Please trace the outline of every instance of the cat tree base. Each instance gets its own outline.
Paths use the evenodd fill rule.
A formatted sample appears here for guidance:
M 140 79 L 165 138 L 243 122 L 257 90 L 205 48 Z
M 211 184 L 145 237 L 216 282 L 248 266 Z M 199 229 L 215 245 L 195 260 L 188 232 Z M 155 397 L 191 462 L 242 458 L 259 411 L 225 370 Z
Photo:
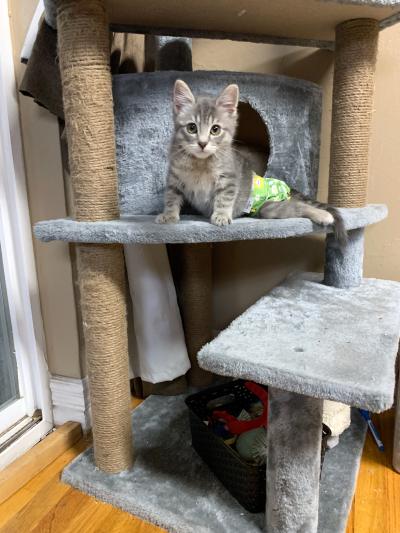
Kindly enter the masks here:
M 248 512 L 233 498 L 191 446 L 191 437 L 187 416 L 187 408 L 182 396 L 168 397 L 150 396 L 132 413 L 132 424 L 135 429 L 135 442 L 136 460 L 134 468 L 121 476 L 106 474 L 95 467 L 92 450 L 88 449 L 67 466 L 62 475 L 62 481 L 84 492 L 158 526 L 172 533 L 197 533 L 201 531 L 224 533 L 242 532 L 249 533 L 261 533 L 265 526 L 265 514 Z M 322 470 L 319 498 L 319 516 L 318 533 L 345 533 L 347 517 L 350 508 L 365 437 L 366 424 L 357 411 L 353 411 L 351 427 L 341 437 L 339 445 L 326 453 Z

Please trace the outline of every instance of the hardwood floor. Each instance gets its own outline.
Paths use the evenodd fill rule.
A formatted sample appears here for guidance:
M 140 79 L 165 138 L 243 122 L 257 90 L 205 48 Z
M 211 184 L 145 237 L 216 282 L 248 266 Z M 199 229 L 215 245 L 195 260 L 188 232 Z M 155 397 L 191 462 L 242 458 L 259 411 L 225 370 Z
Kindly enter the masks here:
M 82 438 L 35 476 L 0 506 L 0 533 L 7 533 L 126 533 L 161 533 L 163 530 L 95 500 L 73 489 L 59 481 L 60 472 L 73 458 L 88 446 L 91 442 Z M 386 447 L 385 453 L 380 453 L 369 435 L 363 455 L 356 493 L 346 533 L 398 533 L 400 529 L 400 474 L 395 473 L 391 467 L 392 442 L 394 413 L 390 411 L 376 418 Z
M 380 452 L 374 442 L 370 434 L 367 435 L 358 480 L 356 491 L 346 533 L 400 533 L 400 475 L 393 470 L 391 462 L 392 457 L 394 418 L 394 411 L 388 411 L 380 415 L 374 417 L 374 421 L 380 432 L 385 446 L 385 452 Z

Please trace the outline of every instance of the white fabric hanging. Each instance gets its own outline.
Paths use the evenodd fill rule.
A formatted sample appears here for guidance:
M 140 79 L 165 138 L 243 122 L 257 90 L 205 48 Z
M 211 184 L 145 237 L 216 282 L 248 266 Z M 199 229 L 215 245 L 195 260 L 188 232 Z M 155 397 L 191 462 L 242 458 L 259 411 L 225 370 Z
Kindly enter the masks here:
M 190 367 L 178 305 L 167 253 L 165 245 L 124 245 L 125 258 L 133 310 L 134 330 L 136 339 L 137 353 L 131 359 L 131 367 L 134 377 L 140 377 L 147 382 L 156 383 L 172 380 L 186 373 Z

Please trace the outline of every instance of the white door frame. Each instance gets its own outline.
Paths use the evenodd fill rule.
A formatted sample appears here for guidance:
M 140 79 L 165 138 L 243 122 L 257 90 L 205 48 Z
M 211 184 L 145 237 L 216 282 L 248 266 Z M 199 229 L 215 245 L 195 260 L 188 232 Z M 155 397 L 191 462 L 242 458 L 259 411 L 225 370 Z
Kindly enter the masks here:
M 3 255 L 6 284 L 19 377 L 22 399 L 9 406 L 15 410 L 8 413 L 17 416 L 23 411 L 30 416 L 37 408 L 42 410 L 42 421 L 7 448 L 0 456 L 0 469 L 27 450 L 52 429 L 53 423 L 48 371 L 45 356 L 45 344 L 33 248 L 31 226 L 27 196 L 21 132 L 19 118 L 18 96 L 15 77 L 7 1 L 0 1 L 0 237 Z

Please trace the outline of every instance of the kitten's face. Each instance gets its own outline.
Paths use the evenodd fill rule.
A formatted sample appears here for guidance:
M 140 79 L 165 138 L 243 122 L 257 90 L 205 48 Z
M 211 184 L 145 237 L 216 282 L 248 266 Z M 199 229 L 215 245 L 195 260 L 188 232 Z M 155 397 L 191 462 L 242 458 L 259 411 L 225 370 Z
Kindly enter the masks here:
M 186 83 L 181 80 L 177 80 L 174 87 L 174 102 L 175 138 L 184 152 L 198 159 L 206 159 L 211 156 L 216 155 L 232 143 L 237 121 L 237 109 L 239 94 L 238 85 L 228 85 L 218 98 L 202 96 L 195 98 Z

